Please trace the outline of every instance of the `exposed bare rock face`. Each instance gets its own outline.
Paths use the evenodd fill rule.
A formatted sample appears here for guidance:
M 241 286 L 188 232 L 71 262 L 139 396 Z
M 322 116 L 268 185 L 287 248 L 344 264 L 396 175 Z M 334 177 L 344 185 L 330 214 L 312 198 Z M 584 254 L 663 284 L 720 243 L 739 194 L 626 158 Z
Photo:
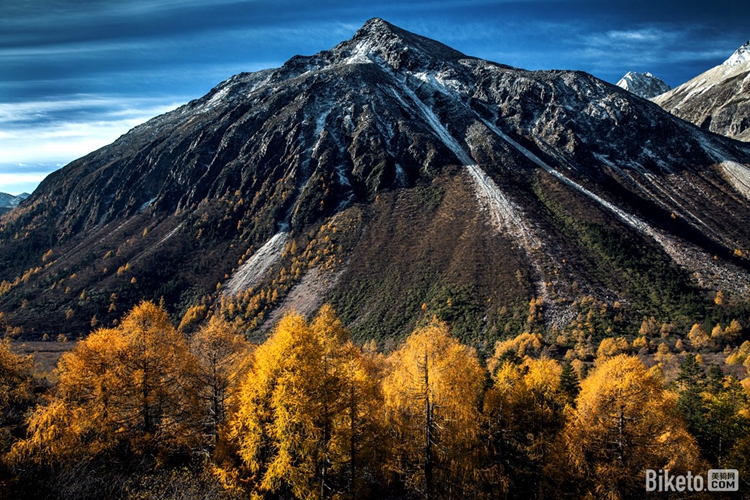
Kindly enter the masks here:
M 359 337 L 384 339 L 405 334 L 425 314 L 436 314 L 452 323 L 460 335 L 481 343 L 526 327 L 529 300 L 540 299 L 544 325 L 564 326 L 574 315 L 573 302 L 584 295 L 632 309 L 633 317 L 646 314 L 670 320 L 707 301 L 718 289 L 741 297 L 748 294 L 750 233 L 750 146 L 705 132 L 618 87 L 581 72 L 522 70 L 467 56 L 441 44 L 373 18 L 348 41 L 311 57 L 296 56 L 280 68 L 234 76 L 203 97 L 137 127 L 111 144 L 55 172 L 17 209 L 0 220 L 0 279 L 5 280 L 0 305 L 9 326 L 21 327 L 28 338 L 48 332 L 82 332 L 111 322 L 141 298 L 162 299 L 178 319 L 192 304 L 203 303 L 244 320 L 249 331 L 260 332 L 278 307 L 330 301 Z
M 741 47 L 726 61 L 668 92 L 654 98 L 653 101 L 676 116 L 693 123 L 709 131 L 744 141 L 750 141 L 750 41 Z

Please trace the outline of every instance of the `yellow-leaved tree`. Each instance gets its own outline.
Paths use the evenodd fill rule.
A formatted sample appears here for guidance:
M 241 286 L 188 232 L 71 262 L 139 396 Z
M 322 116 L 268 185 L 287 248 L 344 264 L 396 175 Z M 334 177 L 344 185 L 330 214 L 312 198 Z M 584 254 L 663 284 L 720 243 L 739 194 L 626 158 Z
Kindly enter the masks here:
M 271 337 L 257 349 L 253 366 L 241 384 L 237 411 L 232 420 L 231 433 L 256 490 L 265 493 L 290 494 L 299 498 L 323 498 L 356 492 L 362 485 L 363 478 L 368 470 L 366 444 L 377 439 L 375 419 L 378 400 L 376 385 L 367 370 L 360 350 L 351 343 L 348 333 L 329 306 L 324 306 L 311 324 L 298 314 L 288 314 L 280 321 Z
M 353 496 L 367 492 L 371 485 L 366 478 L 376 478 L 379 473 L 379 464 L 383 456 L 382 427 L 382 397 L 376 376 L 380 367 L 376 356 L 365 354 L 351 342 L 349 333 L 329 305 L 324 305 L 310 324 L 313 333 L 323 347 L 323 371 L 325 375 L 323 386 L 323 399 L 333 403 L 324 410 L 329 413 L 327 427 L 324 431 L 324 439 L 328 445 L 322 469 L 321 495 L 325 497 L 345 493 Z
M 484 402 L 484 416 L 486 420 L 488 451 L 486 459 L 486 481 L 497 489 L 502 489 L 510 497 L 544 497 L 547 483 L 543 470 L 549 458 L 551 446 L 565 423 L 565 410 L 569 397 L 560 387 L 562 368 L 558 361 L 547 358 L 526 358 L 520 365 L 508 360 L 495 371 L 493 385 L 488 389 Z
M 32 398 L 32 375 L 33 361 L 31 356 L 22 356 L 12 352 L 9 339 L 0 341 L 0 454 L 4 453 L 11 443 L 14 431 L 22 422 L 23 413 Z
M 392 439 L 388 468 L 399 475 L 407 488 L 420 493 L 427 498 L 444 496 L 452 497 L 471 496 L 477 471 L 477 449 L 479 444 L 480 426 L 479 402 L 485 380 L 485 372 L 478 361 L 476 352 L 451 336 L 445 323 L 434 320 L 429 324 L 414 331 L 402 346 L 390 356 L 391 370 L 382 383 L 389 429 Z
M 12 352 L 10 346 L 10 340 L 0 341 L 0 497 L 4 498 L 7 493 L 8 484 L 12 478 L 12 474 L 7 466 L 6 455 L 14 442 L 22 432 L 23 424 L 23 415 L 34 399 L 32 381 L 32 373 L 33 361 L 30 356 L 21 356 Z
M 619 355 L 602 362 L 582 383 L 575 410 L 563 433 L 557 462 L 550 465 L 548 473 L 561 479 L 562 490 L 580 498 L 636 498 L 643 494 L 646 469 L 668 469 L 675 474 L 685 474 L 689 471 L 703 470 L 695 440 L 687 431 L 683 420 L 679 419 L 675 410 L 676 398 L 663 389 L 661 381 L 649 372 L 637 356 Z
M 57 369 L 58 382 L 48 404 L 38 407 L 28 419 L 28 438 L 16 444 L 14 452 L 18 459 L 29 459 L 41 463 L 61 463 L 71 460 L 92 458 L 103 453 L 129 453 L 166 456 L 193 447 L 197 440 L 194 408 L 190 407 L 182 389 L 185 375 L 185 367 L 190 355 L 185 339 L 175 331 L 164 309 L 150 302 L 142 302 L 133 309 L 116 328 L 100 329 L 78 344 L 74 350 L 62 356 Z
M 196 409 L 199 413 L 197 417 L 202 428 L 209 448 L 216 446 L 221 430 L 235 401 L 240 380 L 251 364 L 253 347 L 239 332 L 234 324 L 227 321 L 218 315 L 214 315 L 191 337 L 190 342 L 193 363 L 189 366 L 188 388 Z

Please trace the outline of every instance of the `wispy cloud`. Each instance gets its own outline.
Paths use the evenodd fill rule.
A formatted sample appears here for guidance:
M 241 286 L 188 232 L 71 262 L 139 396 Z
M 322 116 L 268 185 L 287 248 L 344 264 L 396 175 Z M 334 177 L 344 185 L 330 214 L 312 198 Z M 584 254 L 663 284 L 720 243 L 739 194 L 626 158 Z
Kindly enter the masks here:
M 20 194 L 24 192 L 30 193 L 52 171 L 47 172 L 26 172 L 0 173 L 0 192 L 16 195 Z
M 73 19 L 77 22 L 93 19 L 101 20 L 103 16 L 139 16 L 190 8 L 215 6 L 240 3 L 255 4 L 262 3 L 262 0 L 122 0 L 115 2 L 108 0 L 89 0 L 85 2 L 74 0 L 25 0 L 21 2 L 4 2 L 0 7 L 0 14 L 9 23 L 24 23 L 35 24 L 50 23 L 55 21 L 62 22 Z
M 166 104 L 155 99 L 131 99 L 84 96 L 60 100 L 0 104 L 0 150 L 2 154 L 0 169 L 0 191 L 7 192 L 33 189 L 50 171 L 112 142 L 127 131 L 153 117 L 176 107 L 175 103 Z
M 634 25 L 624 29 L 612 29 L 601 31 L 592 26 L 572 41 L 571 47 L 587 71 L 614 80 L 629 70 L 654 72 L 658 77 L 663 72 L 681 76 L 667 83 L 675 85 L 682 83 L 686 79 L 708 69 L 728 57 L 727 37 L 707 34 L 708 29 L 700 23 L 685 25 L 667 23 Z
M 35 46 L 24 46 L 18 47 L 0 48 L 0 58 L 24 58 L 38 56 L 49 56 L 79 54 L 93 54 L 106 52 L 143 50 L 147 49 L 153 45 L 143 42 L 110 42 L 93 44 L 80 42 L 73 43 L 58 43 Z
M 102 112 L 101 121 L 112 121 L 124 116 L 139 119 L 145 117 L 154 116 L 153 111 L 172 109 L 178 105 L 174 100 L 165 105 L 165 98 L 139 98 L 115 96 L 77 95 L 56 99 L 7 103 L 0 102 L 0 127 L 4 128 L 13 123 L 36 122 L 54 113 L 63 113 L 69 116 L 94 108 Z M 8 133 L 8 130 L 0 130 L 0 133 Z
M 118 137 L 143 121 L 143 119 L 132 118 L 109 121 L 95 121 L 82 123 L 68 122 L 57 122 L 53 124 L 45 124 L 35 127 L 32 134 L 27 127 L 5 132 L 0 137 L 0 147 L 3 151 L 3 159 L 7 162 L 20 162 L 40 163 L 61 162 L 66 163 L 97 149 L 113 141 Z
M 600 34 L 596 33 L 587 37 L 592 43 L 613 43 L 636 44 L 651 43 L 655 42 L 662 43 L 682 39 L 690 32 L 688 30 L 680 29 L 667 29 L 655 27 L 642 27 L 642 28 L 619 30 L 610 30 Z

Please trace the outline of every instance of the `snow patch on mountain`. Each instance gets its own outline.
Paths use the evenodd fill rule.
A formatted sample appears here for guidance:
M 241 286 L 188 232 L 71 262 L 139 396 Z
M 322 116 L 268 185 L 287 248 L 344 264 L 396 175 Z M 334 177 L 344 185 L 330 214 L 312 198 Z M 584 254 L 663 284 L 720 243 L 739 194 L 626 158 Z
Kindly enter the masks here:
M 566 176 L 543 161 L 533 153 L 512 139 L 491 123 L 483 119 L 482 120 L 490 129 L 534 163 L 569 186 L 585 195 L 610 211 L 618 218 L 637 231 L 650 237 L 663 248 L 668 255 L 679 265 L 692 271 L 697 280 L 702 284 L 719 284 L 726 289 L 746 293 L 750 288 L 750 280 L 747 274 L 739 269 L 727 270 L 715 264 L 710 255 L 697 247 L 678 240 L 655 228 L 639 217 L 624 210 L 589 190 Z
M 416 110 L 402 99 L 402 97 L 396 92 L 391 93 L 406 109 L 419 112 L 444 144 L 447 147 L 452 151 L 463 165 L 470 165 L 475 163 L 460 144 L 449 132 L 432 110 L 424 103 L 419 98 L 412 90 L 403 84 L 403 90 L 417 108 Z
M 451 78 L 446 73 L 422 72 L 417 72 L 412 75 L 413 77 L 437 91 L 446 95 L 457 95 L 463 92 L 466 92 L 467 88 L 460 82 Z
M 229 93 L 230 89 L 228 86 L 217 91 L 209 100 L 205 105 L 205 109 L 212 109 L 216 106 L 223 103 L 227 97 Z
M 743 141 L 750 141 L 750 125 L 747 120 L 750 106 L 750 41 L 734 52 L 725 62 L 710 69 L 670 91 L 653 98 L 654 102 L 671 113 L 704 129 Z
M 734 67 L 745 63 L 750 61 L 750 41 L 748 41 L 735 51 L 723 64 L 725 66 Z
M 650 99 L 671 90 L 670 86 L 649 72 L 641 73 L 631 71 L 618 81 L 616 85 L 637 95 L 646 99 Z
M 493 224 L 498 231 L 509 236 L 524 246 L 528 252 L 540 247 L 541 243 L 533 234 L 521 215 L 521 210 L 510 201 L 502 192 L 494 181 L 477 165 L 466 165 L 467 170 L 470 174 L 474 184 L 476 196 L 483 210 L 488 213 Z
M 233 275 L 224 287 L 223 293 L 228 296 L 232 296 L 249 289 L 258 284 L 262 279 L 270 268 L 277 260 L 281 255 L 289 238 L 289 232 L 281 231 L 268 240 L 259 250 L 254 253 L 250 259 L 237 269 Z
M 373 62 L 371 55 L 371 48 L 369 44 L 365 42 L 361 42 L 356 45 L 350 56 L 343 61 L 343 64 L 372 64 Z
M 743 165 L 732 161 L 724 161 L 720 163 L 720 165 L 726 179 L 735 189 L 746 198 L 750 201 L 750 169 Z

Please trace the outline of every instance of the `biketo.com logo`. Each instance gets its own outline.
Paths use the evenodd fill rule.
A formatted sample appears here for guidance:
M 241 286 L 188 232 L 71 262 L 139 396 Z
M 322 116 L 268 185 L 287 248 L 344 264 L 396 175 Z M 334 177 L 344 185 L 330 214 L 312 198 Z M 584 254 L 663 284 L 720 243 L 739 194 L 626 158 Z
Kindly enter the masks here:
M 702 475 L 693 475 L 691 471 L 684 475 L 671 474 L 669 470 L 656 470 L 646 469 L 646 492 L 699 492 L 704 491 L 723 492 L 738 491 L 739 487 L 739 477 L 738 470 L 734 469 L 713 469 L 709 470 L 705 477 Z

